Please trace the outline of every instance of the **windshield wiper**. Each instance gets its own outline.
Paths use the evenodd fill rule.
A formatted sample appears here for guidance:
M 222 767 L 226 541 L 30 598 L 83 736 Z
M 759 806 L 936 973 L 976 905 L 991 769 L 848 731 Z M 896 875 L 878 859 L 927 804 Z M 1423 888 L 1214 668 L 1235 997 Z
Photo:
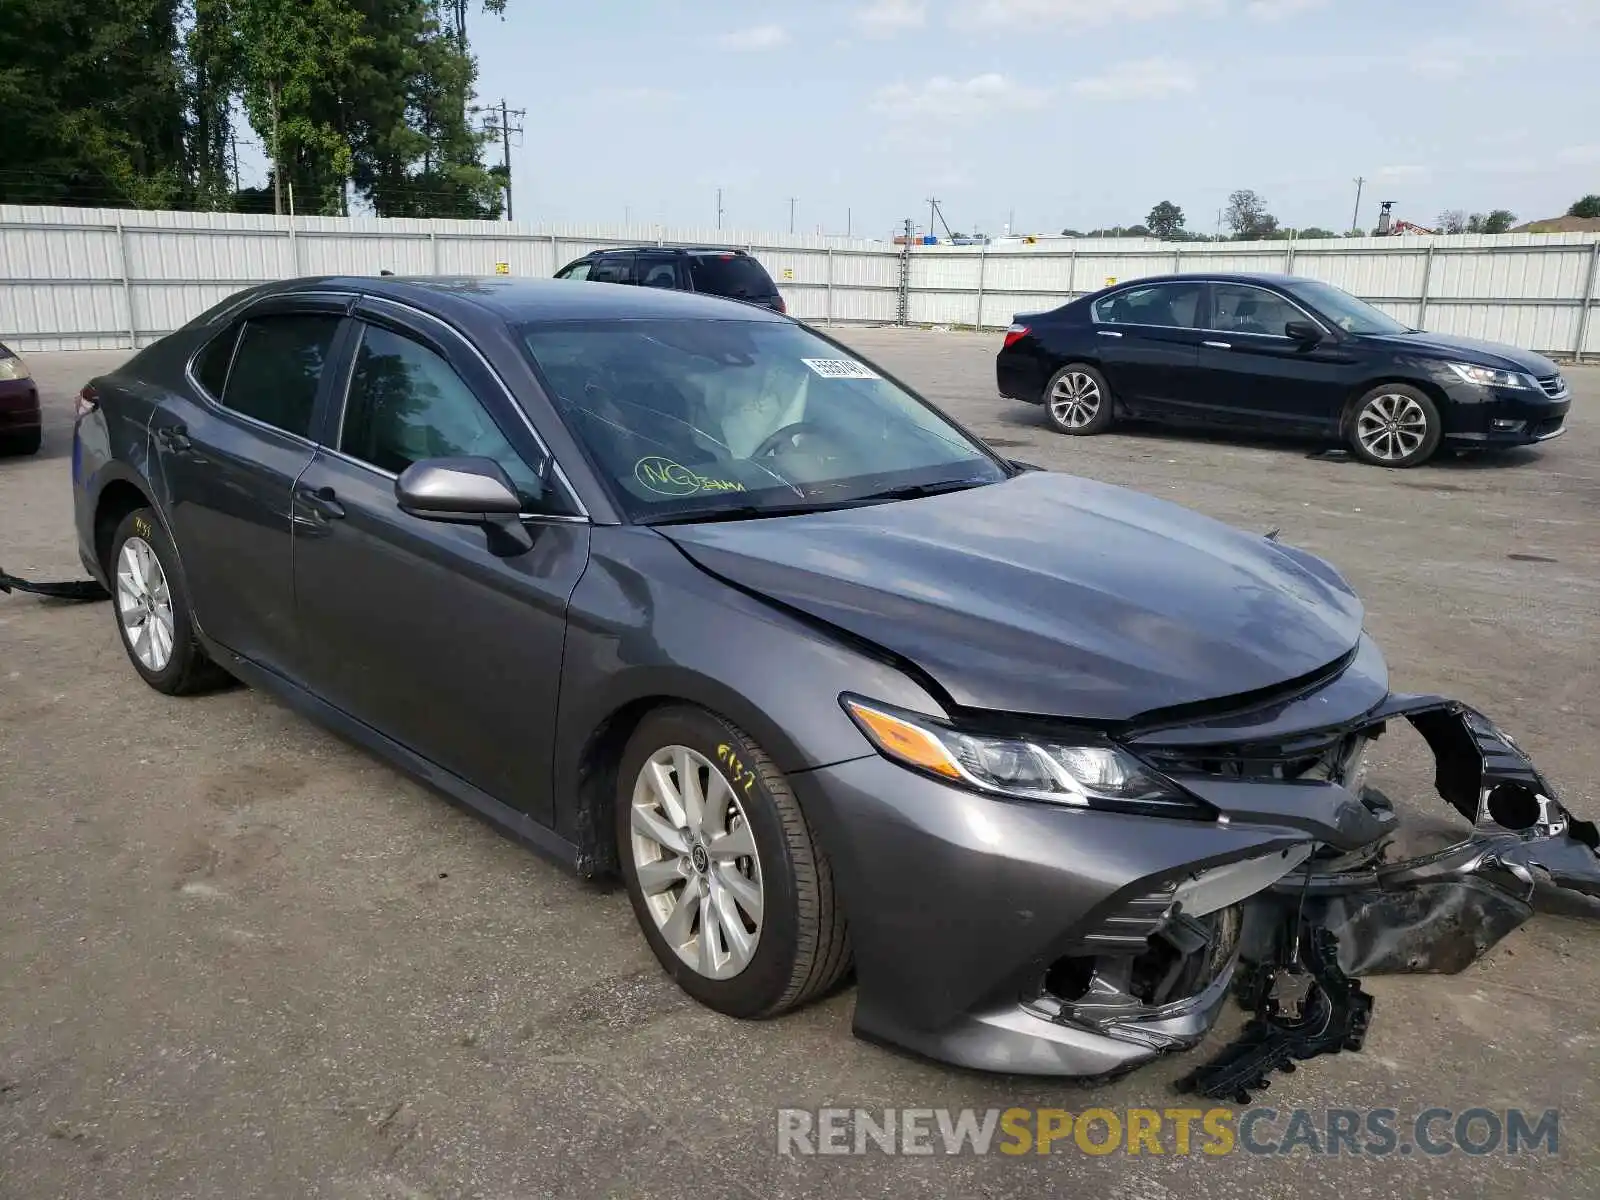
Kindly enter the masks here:
M 970 477 L 961 479 L 936 481 L 931 483 L 909 484 L 851 498 L 846 504 L 865 503 L 918 498 L 983 486 L 995 481 L 980 477 Z

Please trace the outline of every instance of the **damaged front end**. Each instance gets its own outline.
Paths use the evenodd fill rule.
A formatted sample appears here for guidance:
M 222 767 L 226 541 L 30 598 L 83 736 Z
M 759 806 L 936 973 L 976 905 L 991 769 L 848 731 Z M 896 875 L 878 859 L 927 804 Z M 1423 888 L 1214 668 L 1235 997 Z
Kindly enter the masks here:
M 1278 852 L 1175 878 L 1137 896 L 1121 896 L 1067 954 L 1051 963 L 1026 1007 L 1032 1014 L 1144 1050 L 1126 1066 L 1199 1043 L 1233 990 L 1256 1015 L 1239 1043 L 1185 1083 L 1189 1089 L 1220 1098 L 1247 1095 L 1267 1070 L 1292 1068 L 1293 1060 L 1360 1046 L 1372 1005 L 1355 978 L 1372 974 L 1460 972 L 1532 915 L 1535 888 L 1546 884 L 1600 898 L 1600 834 L 1592 823 L 1574 818 L 1515 742 L 1478 711 L 1437 696 L 1391 696 L 1359 718 L 1330 729 L 1215 742 L 1194 724 L 1145 733 L 1123 741 L 1151 765 L 1216 808 L 1221 822 L 1293 821 L 1295 813 L 1338 813 L 1334 823 L 1302 823 L 1309 840 Z M 1439 796 L 1474 825 L 1470 833 L 1423 853 L 1405 853 L 1408 832 L 1386 795 L 1365 784 L 1367 752 L 1390 722 L 1408 720 L 1432 749 Z M 1233 723 L 1229 733 L 1273 726 L 1247 720 Z

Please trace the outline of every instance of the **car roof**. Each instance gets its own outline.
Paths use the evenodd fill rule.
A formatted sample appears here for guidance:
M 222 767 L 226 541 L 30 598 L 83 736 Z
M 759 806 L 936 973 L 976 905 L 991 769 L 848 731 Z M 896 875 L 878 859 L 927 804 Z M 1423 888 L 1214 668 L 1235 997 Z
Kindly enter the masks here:
M 1141 277 L 1120 282 L 1113 286 L 1118 288 L 1174 282 L 1233 282 L 1282 287 L 1292 283 L 1315 282 L 1308 277 L 1266 272 L 1249 273 L 1197 271 L 1191 272 Z
M 406 303 L 443 317 L 468 320 L 485 309 L 509 323 L 567 320 L 616 320 L 662 318 L 746 321 L 786 321 L 784 316 L 757 306 L 702 293 L 566 280 L 502 276 L 468 277 L 329 276 L 288 280 L 264 286 L 249 295 L 251 300 L 288 292 L 356 292 Z
M 749 257 L 746 250 L 733 247 L 699 247 L 630 246 L 595 250 L 581 256 L 585 259 L 607 254 L 634 253 L 663 253 L 683 255 L 705 255 Z

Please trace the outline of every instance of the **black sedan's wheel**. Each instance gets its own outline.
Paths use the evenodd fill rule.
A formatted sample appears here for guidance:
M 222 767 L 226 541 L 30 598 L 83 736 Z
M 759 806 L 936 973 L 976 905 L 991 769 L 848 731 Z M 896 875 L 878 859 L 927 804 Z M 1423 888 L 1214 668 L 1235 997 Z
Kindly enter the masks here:
M 1349 432 L 1352 449 L 1363 460 L 1376 465 L 1398 468 L 1415 466 L 1430 458 L 1438 447 L 1442 434 L 1440 417 L 1432 400 L 1418 389 L 1402 384 L 1385 384 L 1372 389 L 1357 402 Z
M 173 696 L 212 688 L 227 677 L 211 662 L 198 640 L 170 540 L 152 508 L 141 508 L 127 514 L 113 535 L 106 572 L 111 578 L 118 630 L 134 668 L 151 688 Z
M 771 1017 L 801 1005 L 836 984 L 851 961 L 845 923 L 834 893 L 831 869 L 783 775 L 743 731 L 705 710 L 684 706 L 649 713 L 631 738 L 619 769 L 615 832 L 626 885 L 637 918 L 655 956 L 686 992 L 715 1010 L 737 1017 Z
M 1050 421 L 1058 431 L 1077 436 L 1096 434 L 1109 428 L 1113 420 L 1113 408 L 1110 390 L 1100 372 L 1088 364 L 1074 363 L 1060 368 L 1046 385 L 1045 402 Z

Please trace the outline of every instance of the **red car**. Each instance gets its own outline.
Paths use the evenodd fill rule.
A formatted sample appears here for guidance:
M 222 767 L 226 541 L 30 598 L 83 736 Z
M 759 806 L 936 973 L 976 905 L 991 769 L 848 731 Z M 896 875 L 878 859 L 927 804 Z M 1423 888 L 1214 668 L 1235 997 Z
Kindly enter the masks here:
M 37 388 L 25 363 L 5 346 L 0 343 L 0 453 L 33 454 L 39 450 L 42 438 L 41 410 Z

